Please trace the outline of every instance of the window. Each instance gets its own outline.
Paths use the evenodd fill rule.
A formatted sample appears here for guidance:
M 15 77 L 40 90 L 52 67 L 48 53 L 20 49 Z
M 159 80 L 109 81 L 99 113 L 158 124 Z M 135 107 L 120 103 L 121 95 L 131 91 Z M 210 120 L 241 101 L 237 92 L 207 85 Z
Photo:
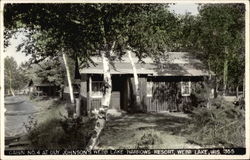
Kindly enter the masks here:
M 151 81 L 147 81 L 147 95 L 148 97 L 152 97 L 152 96 L 153 82 Z
M 92 92 L 91 97 L 93 97 L 97 98 L 102 97 L 103 93 L 102 92 L 103 85 L 103 81 L 93 81 L 92 84 Z
M 187 82 L 181 82 L 181 90 L 182 96 L 190 96 L 191 92 L 191 82 L 189 81 Z

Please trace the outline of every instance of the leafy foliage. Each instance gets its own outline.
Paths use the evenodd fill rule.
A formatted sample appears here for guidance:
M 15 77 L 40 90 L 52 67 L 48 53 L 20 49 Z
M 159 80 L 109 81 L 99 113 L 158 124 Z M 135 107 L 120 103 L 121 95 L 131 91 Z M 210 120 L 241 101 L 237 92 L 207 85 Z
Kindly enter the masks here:
M 29 67 L 26 67 L 26 74 L 29 75 L 30 75 L 30 79 L 32 79 L 34 83 L 50 83 L 54 85 L 58 85 L 59 86 L 63 84 L 64 82 L 65 69 L 64 68 L 58 60 L 53 60 L 47 59 L 37 64 L 35 64 Z
M 14 59 L 13 57 L 8 57 L 7 55 L 4 60 L 4 69 L 5 67 L 4 77 L 5 81 L 4 82 L 5 92 L 6 92 L 10 89 L 18 90 L 19 89 L 23 89 L 28 83 L 28 77 L 23 73 L 23 69 L 22 67 L 18 67 L 17 63 Z
M 192 116 L 192 120 L 189 125 L 189 129 L 190 135 L 189 140 L 204 146 L 209 146 L 240 147 L 245 147 L 245 114 L 244 110 L 242 110 L 236 107 L 231 103 L 226 102 L 220 99 L 214 101 L 212 109 L 202 108 L 198 108 L 193 112 Z
M 30 141 L 31 141 L 31 146 L 29 146 L 30 148 L 35 149 L 81 149 L 85 148 L 92 134 L 94 125 L 94 120 L 89 120 L 83 121 L 80 119 L 77 119 L 67 118 L 63 120 L 61 119 L 51 119 L 41 124 L 33 126 L 32 129 L 28 130 L 29 132 L 28 136 Z
M 244 77 L 245 55 L 244 46 L 245 36 L 245 15 L 244 17 L 245 9 L 245 4 L 203 4 L 199 6 L 199 15 L 195 17 L 190 15 L 183 16 L 181 19 L 181 26 L 182 34 L 181 43 L 184 50 L 194 52 L 208 67 L 212 71 L 217 75 L 218 84 L 221 84 L 223 79 L 226 79 L 228 85 L 234 86 L 242 85 Z M 224 69 L 228 70 L 224 78 L 223 75 Z M 224 66 L 224 61 L 228 61 L 228 65 Z
M 56 56 L 63 46 L 69 55 L 79 57 L 82 63 L 91 62 L 90 56 L 97 53 L 96 51 L 101 50 L 108 51 L 114 41 L 117 41 L 115 48 L 118 57 L 122 56 L 125 48 L 126 50 L 130 45 L 137 54 L 138 58 L 147 55 L 153 55 L 161 52 L 167 48 L 165 47 L 171 48 L 171 40 L 172 28 L 176 28 L 175 20 L 176 20 L 175 16 L 167 10 L 167 5 L 159 4 L 7 4 L 5 7 L 5 18 L 6 36 L 12 33 L 7 31 L 12 31 L 18 28 L 26 28 L 25 31 L 29 33 L 28 37 L 29 41 L 24 42 L 20 47 L 25 47 L 24 51 L 32 55 L 33 61 L 35 63 L 42 61 L 45 57 Z
M 164 51 L 190 51 L 195 53 L 211 70 L 217 74 L 218 84 L 221 84 L 223 78 L 224 60 L 228 60 L 228 84 L 234 86 L 241 84 L 245 73 L 241 71 L 244 67 L 244 39 L 245 41 L 244 33 L 245 23 L 244 18 L 245 8 L 244 4 L 203 4 L 199 6 L 199 16 L 193 16 L 188 14 L 184 16 L 178 16 L 168 11 L 168 4 L 101 4 L 6 4 L 4 7 L 5 40 L 7 45 L 9 37 L 19 28 L 26 28 L 22 31 L 27 32 L 28 40 L 23 43 L 18 49 L 24 48 L 25 53 L 32 55 L 31 63 L 38 63 L 48 57 L 51 58 L 60 55 L 63 47 L 65 52 L 73 58 L 77 57 L 82 64 L 93 63 L 91 59 L 91 55 L 98 55 L 100 50 L 109 51 L 114 41 L 115 43 L 114 52 L 116 57 L 120 58 L 124 53 L 126 49 L 132 49 L 139 58 L 150 56 L 156 59 L 163 56 Z M 225 48 L 228 48 L 228 54 L 225 53 Z

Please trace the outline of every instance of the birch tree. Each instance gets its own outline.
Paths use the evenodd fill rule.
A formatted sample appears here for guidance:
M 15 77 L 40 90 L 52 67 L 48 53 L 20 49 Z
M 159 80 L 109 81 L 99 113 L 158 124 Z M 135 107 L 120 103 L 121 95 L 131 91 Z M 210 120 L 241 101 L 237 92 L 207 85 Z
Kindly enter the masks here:
M 65 65 L 67 77 L 68 85 L 69 85 L 70 99 L 72 104 L 74 104 L 74 99 L 73 90 L 71 78 L 70 73 L 69 66 L 67 62 L 66 54 L 64 53 L 62 53 L 63 60 Z
M 131 54 L 131 50 L 127 50 L 126 52 L 127 52 L 129 58 L 133 71 L 134 80 L 135 88 L 136 105 L 138 105 L 140 102 L 139 87 L 139 83 L 137 71 L 134 61 Z

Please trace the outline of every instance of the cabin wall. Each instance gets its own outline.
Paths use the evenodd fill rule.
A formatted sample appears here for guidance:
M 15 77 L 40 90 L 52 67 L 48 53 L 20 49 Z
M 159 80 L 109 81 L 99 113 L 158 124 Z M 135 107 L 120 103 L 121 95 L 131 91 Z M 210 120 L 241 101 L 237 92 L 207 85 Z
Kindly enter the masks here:
M 197 105 L 198 103 L 196 104 L 197 98 L 197 93 L 201 92 L 201 88 L 204 87 L 204 77 L 151 77 L 153 78 L 148 78 L 148 81 L 152 81 L 153 83 L 152 92 L 152 96 L 146 96 L 146 111 L 149 112 L 171 111 L 184 111 L 190 107 L 191 105 Z M 190 96 L 183 96 L 181 92 L 181 82 L 186 82 L 190 81 L 191 83 L 191 92 Z M 192 106 L 195 107 L 197 106 Z
M 176 76 L 172 77 L 156 77 L 144 75 L 139 75 L 139 93 L 141 102 L 141 106 L 135 106 L 135 91 L 135 87 L 133 75 L 112 75 L 112 85 L 111 108 L 119 110 L 121 109 L 127 111 L 135 112 L 139 111 L 148 112 L 173 111 L 184 111 L 184 109 L 194 101 L 193 93 L 199 92 L 198 90 L 202 84 L 205 80 L 204 77 L 180 77 Z M 92 86 L 92 81 L 98 81 L 102 79 L 102 75 L 83 75 L 81 81 L 81 87 L 80 91 L 81 103 L 81 109 L 83 114 L 86 115 L 92 110 L 101 108 L 102 97 L 95 97 L 91 96 L 92 89 L 90 89 Z M 186 82 L 191 81 L 191 96 L 183 96 L 181 93 L 181 82 Z M 147 86 L 150 80 L 152 83 L 152 95 L 150 96 L 147 92 Z
M 181 97 L 180 92 L 180 84 L 177 82 L 169 82 L 153 81 L 152 96 L 147 96 L 146 101 L 146 107 L 147 105 L 146 111 L 149 112 L 172 111 L 178 111 L 178 101 L 180 98 Z

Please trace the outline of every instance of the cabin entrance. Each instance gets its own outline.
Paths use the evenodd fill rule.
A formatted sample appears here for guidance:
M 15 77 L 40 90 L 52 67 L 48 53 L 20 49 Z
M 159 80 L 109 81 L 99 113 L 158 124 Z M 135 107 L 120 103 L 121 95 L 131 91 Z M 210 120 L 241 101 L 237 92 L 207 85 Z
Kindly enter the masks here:
M 123 102 L 123 98 L 122 98 L 123 96 L 125 77 L 121 75 L 112 75 L 112 89 L 111 102 L 110 106 L 113 110 L 114 109 L 120 110 L 122 108 Z

